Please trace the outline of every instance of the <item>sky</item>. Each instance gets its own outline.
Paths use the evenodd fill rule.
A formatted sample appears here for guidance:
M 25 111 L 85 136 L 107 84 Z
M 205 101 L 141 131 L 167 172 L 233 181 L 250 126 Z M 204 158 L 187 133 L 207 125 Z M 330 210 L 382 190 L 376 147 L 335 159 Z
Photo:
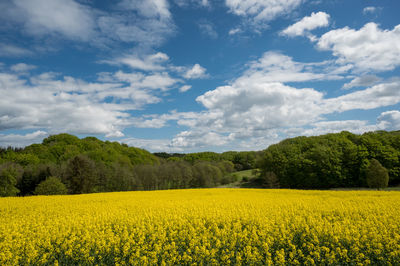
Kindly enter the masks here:
M 182 0 L 1 0 L 0 5 L 0 146 L 21 147 L 40 142 L 51 134 L 68 133 L 81 137 L 94 136 L 103 140 L 116 141 L 151 151 L 178 152 L 262 150 L 286 138 L 349 131 L 357 134 L 379 130 L 400 130 L 400 0 Z

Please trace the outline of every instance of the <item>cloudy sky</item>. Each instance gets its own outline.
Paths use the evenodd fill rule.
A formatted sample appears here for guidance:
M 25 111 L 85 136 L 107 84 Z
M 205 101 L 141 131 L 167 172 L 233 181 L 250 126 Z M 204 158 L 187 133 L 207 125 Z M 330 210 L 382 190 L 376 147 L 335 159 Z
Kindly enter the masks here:
M 1 0 L 0 5 L 0 146 L 22 146 L 40 142 L 49 135 L 65 132 L 82 137 L 90 135 L 105 140 L 118 141 L 153 151 L 179 152 L 243 150 L 260 150 L 287 137 L 316 135 L 345 130 L 357 133 L 378 130 L 400 130 L 400 0 L 281 0 L 125 0 L 111 1 L 89 0 Z

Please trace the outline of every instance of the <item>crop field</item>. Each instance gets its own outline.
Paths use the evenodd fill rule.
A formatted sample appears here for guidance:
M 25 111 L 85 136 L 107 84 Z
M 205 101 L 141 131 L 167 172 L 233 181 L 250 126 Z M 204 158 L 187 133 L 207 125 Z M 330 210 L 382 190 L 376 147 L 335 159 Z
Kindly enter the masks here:
M 60 196 L 40 196 L 20 198 L 0 198 L 0 265 L 32 264 L 67 265 L 103 264 L 138 265 L 154 264 L 163 265 L 212 264 L 253 265 L 265 264 L 284 265 L 317 264 L 366 265 L 371 264 L 400 265 L 400 191 L 317 191 L 238 189 L 192 189 L 146 192 L 129 192 Z

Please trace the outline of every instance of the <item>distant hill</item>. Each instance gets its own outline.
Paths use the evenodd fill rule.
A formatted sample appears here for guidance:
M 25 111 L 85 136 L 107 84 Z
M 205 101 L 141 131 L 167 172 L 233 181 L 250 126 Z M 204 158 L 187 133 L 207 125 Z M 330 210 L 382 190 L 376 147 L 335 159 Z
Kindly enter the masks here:
M 95 161 L 107 164 L 117 163 L 133 165 L 142 164 L 151 164 L 158 163 L 159 159 L 149 152 L 143 149 L 133 147 L 129 147 L 125 144 L 121 144 L 117 142 L 102 141 L 94 137 L 88 137 L 81 139 L 73 135 L 62 133 L 64 134 L 53 135 L 43 140 L 42 144 L 34 144 L 15 151 L 12 149 L 2 149 L 0 156 L 0 162 L 11 161 L 23 165 L 45 163 L 60 163 L 65 162 L 78 155 L 85 155 Z

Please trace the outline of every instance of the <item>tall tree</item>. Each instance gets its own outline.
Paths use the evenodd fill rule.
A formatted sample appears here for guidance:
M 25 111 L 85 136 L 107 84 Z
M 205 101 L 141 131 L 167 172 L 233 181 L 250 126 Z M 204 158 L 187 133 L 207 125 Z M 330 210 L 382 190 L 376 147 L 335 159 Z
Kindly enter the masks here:
M 96 189 L 97 181 L 97 176 L 95 163 L 85 155 L 79 155 L 71 159 L 67 166 L 66 172 L 64 178 L 67 185 L 71 193 L 75 194 L 95 192 L 97 188 Z
M 379 189 L 384 188 L 388 186 L 389 178 L 388 172 L 386 168 L 382 166 L 380 162 L 379 161 L 375 159 L 371 159 L 370 164 L 367 170 L 366 176 L 367 180 L 367 183 L 370 188 L 375 188 Z

